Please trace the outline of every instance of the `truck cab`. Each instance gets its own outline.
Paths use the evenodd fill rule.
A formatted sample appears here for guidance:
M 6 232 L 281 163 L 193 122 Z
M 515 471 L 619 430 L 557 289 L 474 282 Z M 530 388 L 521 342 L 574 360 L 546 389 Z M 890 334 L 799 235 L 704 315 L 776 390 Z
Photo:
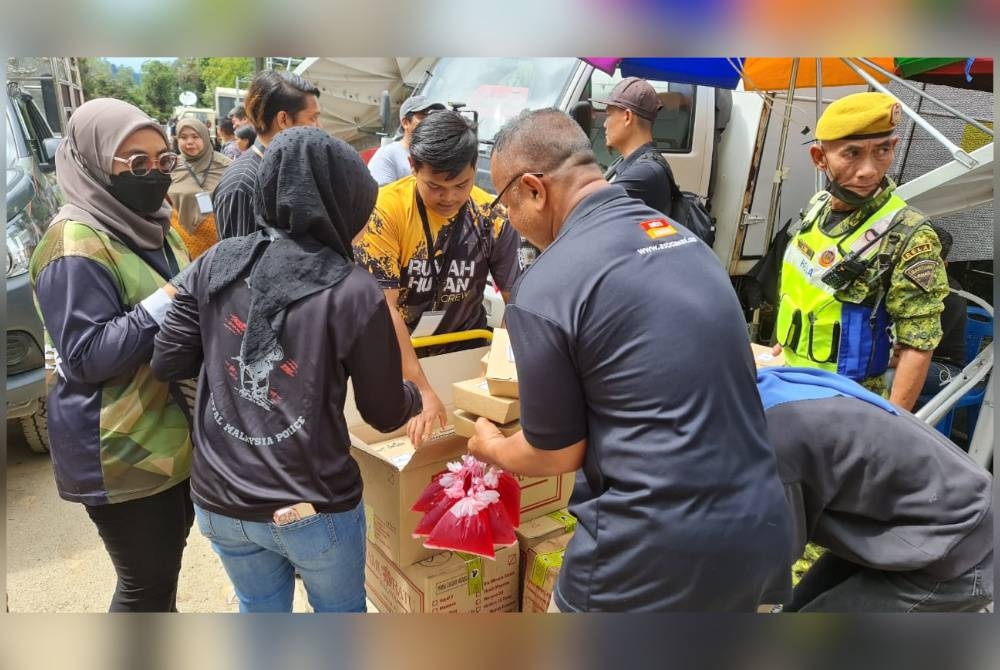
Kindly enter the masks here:
M 654 142 L 671 166 L 679 187 L 705 198 L 718 225 L 714 249 L 722 264 L 729 265 L 737 244 L 737 231 L 746 217 L 744 198 L 763 109 L 759 96 L 682 83 L 649 80 L 664 105 L 653 126 Z M 415 93 L 476 113 L 481 146 L 476 184 L 489 191 L 496 192 L 489 173 L 489 157 L 495 135 L 505 122 L 525 108 L 557 107 L 574 117 L 588 133 L 599 164 L 606 169 L 615 160 L 606 145 L 603 125 L 606 114 L 605 107 L 589 101 L 606 97 L 622 77 L 619 70 L 610 75 L 576 58 L 446 58 L 438 59 Z

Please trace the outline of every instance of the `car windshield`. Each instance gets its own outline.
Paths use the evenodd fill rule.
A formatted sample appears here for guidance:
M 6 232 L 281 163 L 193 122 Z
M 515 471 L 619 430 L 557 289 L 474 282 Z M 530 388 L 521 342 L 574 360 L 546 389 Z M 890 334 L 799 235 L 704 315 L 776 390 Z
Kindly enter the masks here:
M 433 71 L 433 75 L 419 92 L 432 100 L 444 103 L 465 103 L 463 109 L 477 111 L 479 116 L 479 140 L 490 142 L 504 123 L 525 108 L 534 109 L 555 106 L 564 93 L 579 62 L 576 58 L 442 58 Z
M 15 143 L 13 129 L 10 124 L 10 118 L 6 117 L 7 121 L 6 144 L 6 166 L 9 168 L 14 166 L 18 160 L 18 155 L 17 148 Z

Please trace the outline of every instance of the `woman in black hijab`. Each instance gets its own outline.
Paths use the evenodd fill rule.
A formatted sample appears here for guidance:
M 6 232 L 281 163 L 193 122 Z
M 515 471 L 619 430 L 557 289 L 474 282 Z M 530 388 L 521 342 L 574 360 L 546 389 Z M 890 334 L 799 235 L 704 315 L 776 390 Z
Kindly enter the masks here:
M 354 148 L 316 128 L 295 127 L 278 134 L 267 150 L 259 171 L 259 197 L 255 205 L 259 232 L 249 236 L 224 240 L 200 257 L 185 276 L 156 341 L 152 369 L 165 380 L 200 374 L 195 418 L 192 492 L 200 531 L 209 539 L 234 584 L 241 611 L 291 612 L 295 571 L 301 575 L 314 611 L 365 611 L 364 568 L 365 525 L 360 473 L 351 455 L 344 411 L 348 377 L 352 379 L 356 406 L 367 423 L 384 432 L 395 430 L 420 410 L 419 392 L 403 379 L 398 346 L 381 289 L 365 270 L 354 264 L 351 242 L 364 228 L 375 202 L 377 187 Z

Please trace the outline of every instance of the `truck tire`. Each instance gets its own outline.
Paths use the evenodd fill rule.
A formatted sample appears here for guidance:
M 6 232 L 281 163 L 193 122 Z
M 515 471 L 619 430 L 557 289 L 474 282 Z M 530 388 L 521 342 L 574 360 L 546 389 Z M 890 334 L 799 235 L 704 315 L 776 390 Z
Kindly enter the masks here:
M 30 450 L 35 453 L 49 453 L 49 437 L 47 427 L 47 404 L 45 399 L 40 399 L 38 403 L 38 408 L 36 412 L 29 416 L 20 418 L 22 432 L 26 442 Z

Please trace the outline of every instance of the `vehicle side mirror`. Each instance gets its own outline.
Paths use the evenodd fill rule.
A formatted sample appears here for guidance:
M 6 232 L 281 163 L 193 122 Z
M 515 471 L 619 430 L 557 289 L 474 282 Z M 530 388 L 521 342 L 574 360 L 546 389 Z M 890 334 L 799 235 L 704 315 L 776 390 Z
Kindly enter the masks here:
M 573 105 L 570 111 L 570 115 L 580 126 L 589 138 L 592 128 L 593 110 L 590 101 L 579 101 Z
M 39 169 L 45 173 L 50 173 L 55 171 L 55 161 L 56 153 L 62 141 L 62 138 L 51 137 L 45 138 L 42 142 L 42 151 L 45 161 L 39 164 Z

